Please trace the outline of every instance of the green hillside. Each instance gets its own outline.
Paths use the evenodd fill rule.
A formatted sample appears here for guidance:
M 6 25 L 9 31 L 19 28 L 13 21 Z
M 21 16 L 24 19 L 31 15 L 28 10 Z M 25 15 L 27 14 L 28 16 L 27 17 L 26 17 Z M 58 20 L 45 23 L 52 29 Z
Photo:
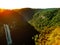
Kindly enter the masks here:
M 39 43 L 39 45 L 51 45 L 51 44 L 47 44 L 47 42 L 46 42 L 47 40 L 44 39 L 46 38 L 49 37 L 50 34 L 52 34 L 52 31 L 56 28 L 60 26 L 60 9 L 59 8 L 51 8 L 51 9 L 41 9 L 41 10 L 36 10 L 35 13 L 34 13 L 33 18 L 29 22 L 31 25 L 35 27 L 35 29 L 37 29 L 37 31 L 39 31 L 40 32 L 40 36 L 39 39 L 38 39 L 39 41 L 37 41 L 42 43 Z M 48 35 L 48 36 L 47 36 Z M 42 39 L 43 39 L 43 40 Z M 42 40 L 42 41 L 41 41 Z M 44 40 L 45 40 L 45 41 Z M 44 42 L 45 42 L 45 43 Z M 37 44 L 38 45 L 38 44 Z
M 52 26 L 59 25 L 59 23 L 60 17 L 59 19 L 60 15 L 59 12 L 60 14 L 60 9 L 41 9 L 43 10 L 39 10 L 37 13 L 37 10 L 32 19 L 32 20 L 29 21 L 29 23 L 31 23 L 38 31 L 43 30 L 46 26 L 51 27 Z

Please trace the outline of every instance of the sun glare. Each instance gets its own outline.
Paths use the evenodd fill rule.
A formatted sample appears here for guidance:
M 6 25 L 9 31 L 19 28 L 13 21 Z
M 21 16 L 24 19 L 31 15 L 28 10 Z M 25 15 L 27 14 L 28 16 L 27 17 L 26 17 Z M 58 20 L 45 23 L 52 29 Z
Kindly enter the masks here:
M 0 9 L 0 12 L 3 12 L 4 10 L 5 9 Z

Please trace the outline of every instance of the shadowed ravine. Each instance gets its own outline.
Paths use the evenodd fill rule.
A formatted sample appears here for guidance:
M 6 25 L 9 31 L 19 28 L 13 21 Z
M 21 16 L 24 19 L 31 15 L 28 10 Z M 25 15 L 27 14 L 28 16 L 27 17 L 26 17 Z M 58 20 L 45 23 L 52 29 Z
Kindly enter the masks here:
M 5 10 L 4 12 L 0 13 L 0 45 L 7 45 L 6 37 L 5 32 L 3 25 L 6 24 L 8 24 L 10 29 L 11 36 L 12 40 L 12 45 L 24 45 L 22 44 L 27 45 L 35 45 L 34 42 L 34 40 L 32 40 L 32 37 L 37 34 L 39 33 L 34 29 L 34 27 L 30 25 L 27 21 L 31 18 L 33 14 L 33 10 L 31 9 L 21 9 L 17 11 L 15 10 Z

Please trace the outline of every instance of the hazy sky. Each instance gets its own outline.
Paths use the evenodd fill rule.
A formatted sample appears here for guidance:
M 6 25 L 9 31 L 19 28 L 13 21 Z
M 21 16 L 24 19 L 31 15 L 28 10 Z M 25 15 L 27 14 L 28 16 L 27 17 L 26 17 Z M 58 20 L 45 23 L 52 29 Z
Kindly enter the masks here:
M 0 8 L 22 8 L 26 7 L 35 8 L 57 8 L 58 7 L 59 9 L 60 5 L 60 0 L 0 0 Z

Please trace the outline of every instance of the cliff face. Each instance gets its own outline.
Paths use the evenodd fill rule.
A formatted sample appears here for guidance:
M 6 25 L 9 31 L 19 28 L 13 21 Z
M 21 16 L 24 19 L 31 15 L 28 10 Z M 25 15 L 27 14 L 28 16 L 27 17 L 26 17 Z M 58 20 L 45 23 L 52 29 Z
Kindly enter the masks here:
M 5 31 L 4 30 L 3 24 L 8 24 L 10 28 L 10 31 L 11 31 L 11 37 L 12 37 L 13 45 L 18 45 L 19 44 L 22 45 L 21 43 L 25 43 L 26 40 L 26 43 L 28 42 L 29 43 L 30 43 L 29 40 L 32 42 L 32 37 L 38 33 L 34 28 L 34 27 L 31 26 L 29 23 L 27 23 L 27 21 L 30 20 L 33 14 L 34 13 L 32 9 L 29 8 L 21 9 L 16 11 L 16 10 L 6 10 L 4 12 L 0 13 L 0 33 L 1 35 L 0 35 L 0 43 L 2 45 L 8 44 L 6 43 L 6 36 L 5 36 Z M 30 45 L 32 45 L 32 43 Z M 3 41 L 5 41 L 3 42 Z M 29 45 L 29 44 L 28 45 Z

